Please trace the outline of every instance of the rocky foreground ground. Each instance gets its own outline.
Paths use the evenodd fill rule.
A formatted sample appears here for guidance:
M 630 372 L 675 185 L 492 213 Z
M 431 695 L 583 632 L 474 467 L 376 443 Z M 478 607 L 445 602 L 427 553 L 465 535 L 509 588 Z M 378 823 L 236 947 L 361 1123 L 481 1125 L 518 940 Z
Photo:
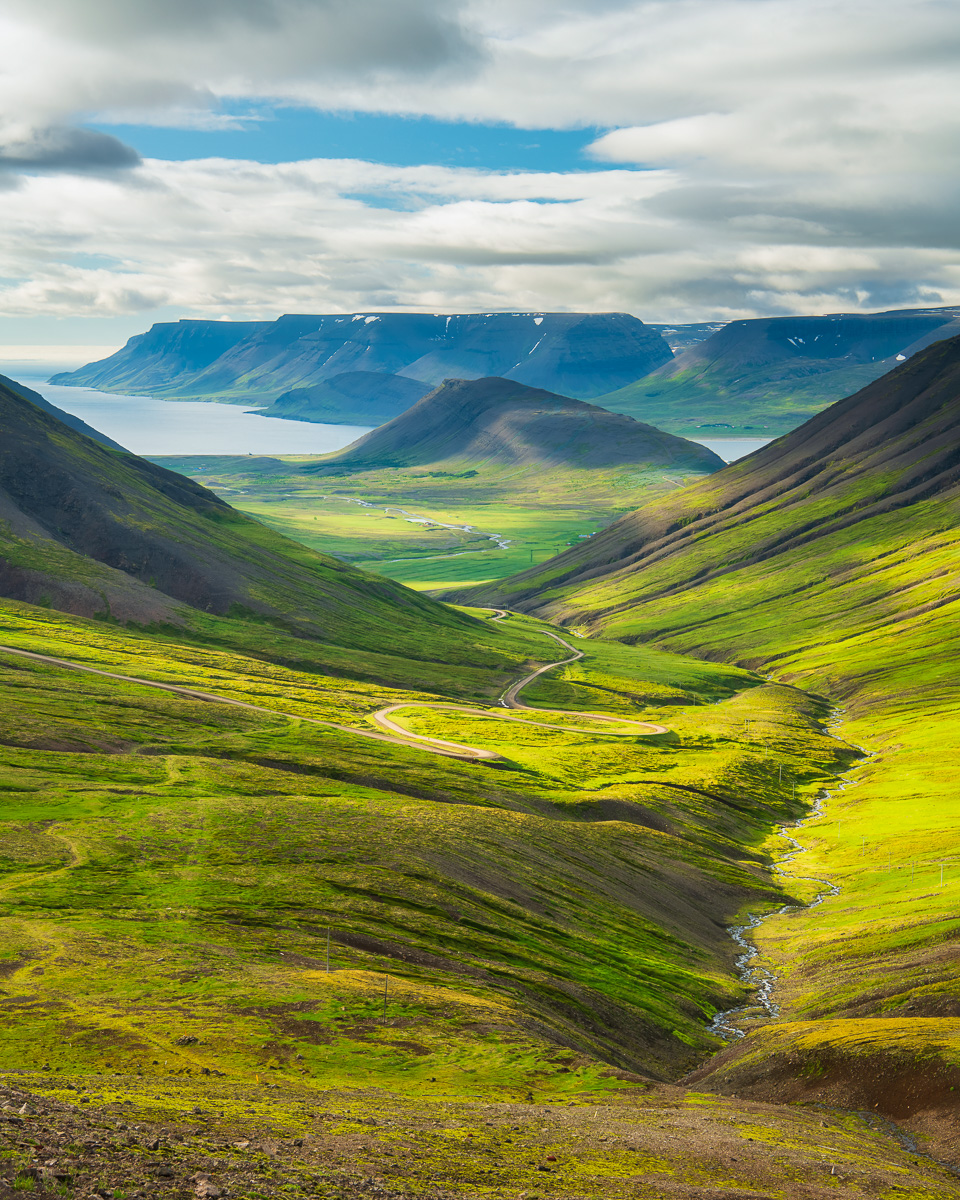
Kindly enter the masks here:
M 628 1084 L 609 1094 L 552 1103 L 422 1102 L 370 1091 L 316 1092 L 294 1082 L 186 1081 L 115 1076 L 68 1078 L 9 1072 L 0 1088 L 0 1200 L 29 1193 L 76 1198 L 238 1200 L 243 1197 L 375 1197 L 384 1200 L 449 1200 L 456 1197 L 500 1197 L 524 1200 L 637 1197 L 676 1200 L 820 1200 L 827 1197 L 960 1198 L 960 1185 L 953 1174 L 919 1153 L 877 1118 L 814 1106 L 786 1107 L 734 1100 L 663 1085 Z

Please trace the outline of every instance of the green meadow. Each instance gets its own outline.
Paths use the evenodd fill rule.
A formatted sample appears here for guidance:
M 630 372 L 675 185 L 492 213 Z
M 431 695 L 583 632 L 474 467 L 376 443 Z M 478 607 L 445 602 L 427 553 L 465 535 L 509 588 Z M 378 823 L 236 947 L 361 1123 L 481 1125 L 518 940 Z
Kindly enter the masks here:
M 615 412 L 620 412 L 680 436 L 694 438 L 711 433 L 729 436 L 775 437 L 789 432 L 839 399 L 853 393 L 875 380 L 884 368 L 876 362 L 839 366 L 821 361 L 799 366 L 789 362 L 779 365 L 768 363 L 761 367 L 745 367 L 740 359 L 733 364 L 697 366 L 675 371 L 669 378 L 649 376 L 598 398 L 597 403 Z
M 239 1163 L 248 1173 L 230 1184 L 236 1195 L 348 1195 L 370 1173 L 413 1197 L 444 1185 L 459 1194 L 612 1197 L 704 1194 L 739 1185 L 804 1197 L 836 1162 L 869 1186 L 929 1197 L 952 1194 L 946 1175 L 852 1113 L 806 1113 L 677 1088 L 667 1083 L 723 1046 L 706 1028 L 715 1011 L 749 1003 L 725 927 L 741 909 L 771 909 L 806 895 L 805 882 L 774 874 L 778 827 L 801 817 L 814 795 L 859 758 L 855 748 L 830 733 L 825 701 L 747 670 L 650 647 L 582 638 L 585 657 L 538 678 L 522 695 L 567 732 L 441 709 L 401 708 L 393 715 L 411 731 L 495 749 L 503 759 L 493 766 L 439 758 L 414 745 L 382 744 L 309 724 L 308 718 L 373 729 L 371 714 L 387 704 L 449 702 L 456 689 L 395 688 L 379 681 L 292 667 L 198 640 L 2 603 L 0 645 L 222 697 L 220 704 L 0 652 L 0 1005 L 0 1054 L 9 1077 L 118 1131 L 145 1120 L 205 1154 L 221 1174 Z M 486 621 L 486 637 L 501 644 L 501 685 L 558 653 L 536 618 Z M 667 734 L 621 738 L 591 730 L 568 709 L 660 723 Z M 318 1160 L 277 1165 L 229 1140 L 270 1137 L 311 1147 Z
M 659 467 L 581 469 L 487 463 L 479 470 L 426 468 L 341 469 L 335 474 L 317 475 L 318 459 L 285 456 L 270 459 L 205 456 L 155 459 L 158 463 L 201 482 L 236 507 L 298 542 L 421 590 L 465 587 L 503 579 L 586 539 L 643 502 L 674 491 L 703 476 Z
M 431 693 L 344 680 L 7 603 L 0 614 L 0 643 L 108 671 L 200 690 L 271 710 L 254 712 L 0 653 L 0 781 L 3 809 L 2 947 L 7 1013 L 0 1040 L 8 1064 L 68 1071 L 133 1068 L 147 1076 L 200 1069 L 291 1072 L 314 1088 L 376 1080 L 380 1086 L 462 1097 L 482 1090 L 507 1096 L 610 1088 L 609 1065 L 665 1076 L 718 1044 L 704 1029 L 713 1011 L 743 996 L 732 972 L 732 949 L 714 913 L 779 899 L 762 846 L 776 823 L 799 812 L 805 795 L 847 762 L 852 752 L 822 730 L 823 706 L 792 688 L 772 687 L 746 671 L 659 652 L 588 642 L 586 658 L 529 687 L 529 704 L 622 713 L 668 725 L 667 736 L 618 738 L 591 731 L 553 731 L 455 712 L 412 708 L 398 715 L 410 730 L 496 749 L 507 761 L 495 767 L 471 765 L 306 724 L 308 717 L 372 729 L 370 714 L 388 703 L 430 700 Z M 536 620 L 514 619 L 489 628 L 531 662 L 549 661 L 553 645 Z

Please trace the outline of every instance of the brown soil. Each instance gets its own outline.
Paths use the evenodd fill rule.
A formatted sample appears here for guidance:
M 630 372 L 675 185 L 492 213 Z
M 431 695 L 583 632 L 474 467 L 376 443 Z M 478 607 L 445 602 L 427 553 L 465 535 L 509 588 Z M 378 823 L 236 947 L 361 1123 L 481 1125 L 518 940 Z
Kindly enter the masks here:
M 38 1195 L 163 1200 L 290 1196 L 398 1200 L 453 1200 L 486 1197 L 533 1200 L 825 1200 L 841 1191 L 850 1200 L 899 1195 L 960 1200 L 960 1183 L 947 1172 L 903 1148 L 895 1139 L 847 1113 L 727 1100 L 666 1085 L 624 1083 L 621 1091 L 548 1103 L 404 1099 L 379 1091 L 319 1092 L 277 1075 L 278 1082 L 210 1080 L 141 1080 L 128 1076 L 60 1077 L 37 1072 L 0 1086 L 0 1200 L 33 1192 Z
M 874 1114 L 893 1122 L 910 1137 L 918 1138 L 930 1154 L 938 1160 L 960 1169 L 960 1068 L 936 1058 L 914 1059 L 892 1054 L 848 1054 L 840 1050 L 794 1051 L 766 1053 L 761 1062 L 740 1061 L 752 1048 L 742 1043 L 729 1047 L 700 1070 L 686 1077 L 687 1084 L 705 1087 L 720 1094 L 780 1104 L 812 1103 Z

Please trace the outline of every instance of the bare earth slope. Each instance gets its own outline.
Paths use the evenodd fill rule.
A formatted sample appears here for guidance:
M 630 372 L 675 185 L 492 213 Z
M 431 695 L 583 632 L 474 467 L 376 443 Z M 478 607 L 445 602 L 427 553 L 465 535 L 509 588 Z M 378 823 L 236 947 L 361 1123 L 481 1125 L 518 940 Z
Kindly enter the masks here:
M 448 380 L 401 415 L 323 460 L 324 465 L 404 466 L 455 462 L 477 467 L 487 464 L 605 467 L 628 463 L 670 465 L 688 469 L 720 469 L 723 461 L 707 448 L 587 403 L 494 377 L 477 380 Z

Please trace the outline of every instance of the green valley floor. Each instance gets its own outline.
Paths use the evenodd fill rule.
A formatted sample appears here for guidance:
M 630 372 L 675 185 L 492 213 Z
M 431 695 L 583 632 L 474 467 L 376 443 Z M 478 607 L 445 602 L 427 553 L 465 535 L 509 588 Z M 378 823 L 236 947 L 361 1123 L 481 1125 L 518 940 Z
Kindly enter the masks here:
M 448 471 L 414 468 L 344 471 L 335 475 L 317 476 L 317 458 L 286 456 L 271 458 L 215 456 L 157 458 L 153 461 L 201 482 L 237 508 L 301 543 L 421 590 L 462 587 L 499 580 L 549 558 L 575 542 L 586 539 L 641 503 L 678 489 L 703 475 L 656 467 L 568 469 L 487 465 L 482 470 Z
M 727 929 L 743 911 L 771 911 L 809 895 L 809 885 L 772 871 L 787 825 L 860 759 L 854 746 L 836 737 L 825 700 L 743 669 L 643 647 L 584 638 L 584 658 L 539 676 L 521 696 L 567 730 L 501 720 L 491 691 L 487 716 L 453 710 L 450 695 L 297 669 L 186 639 L 183 631 L 143 630 L 2 602 L 0 645 L 93 668 L 94 674 L 0 650 L 0 801 L 4 823 L 0 911 L 2 1160 L 8 1194 L 147 1196 L 680 1197 L 960 1196 L 952 1174 L 881 1119 L 815 1100 L 800 1107 L 724 1096 L 681 1080 L 724 1046 L 708 1025 L 717 1012 L 750 1003 Z M 500 688 L 563 654 L 543 621 L 514 615 L 487 625 L 503 646 Z M 409 732 L 497 751 L 496 763 L 441 758 L 422 746 L 372 741 L 312 720 L 376 731 L 372 715 L 388 704 Z M 649 722 L 667 732 L 623 737 L 563 710 Z M 161 691 L 134 678 L 185 690 Z

